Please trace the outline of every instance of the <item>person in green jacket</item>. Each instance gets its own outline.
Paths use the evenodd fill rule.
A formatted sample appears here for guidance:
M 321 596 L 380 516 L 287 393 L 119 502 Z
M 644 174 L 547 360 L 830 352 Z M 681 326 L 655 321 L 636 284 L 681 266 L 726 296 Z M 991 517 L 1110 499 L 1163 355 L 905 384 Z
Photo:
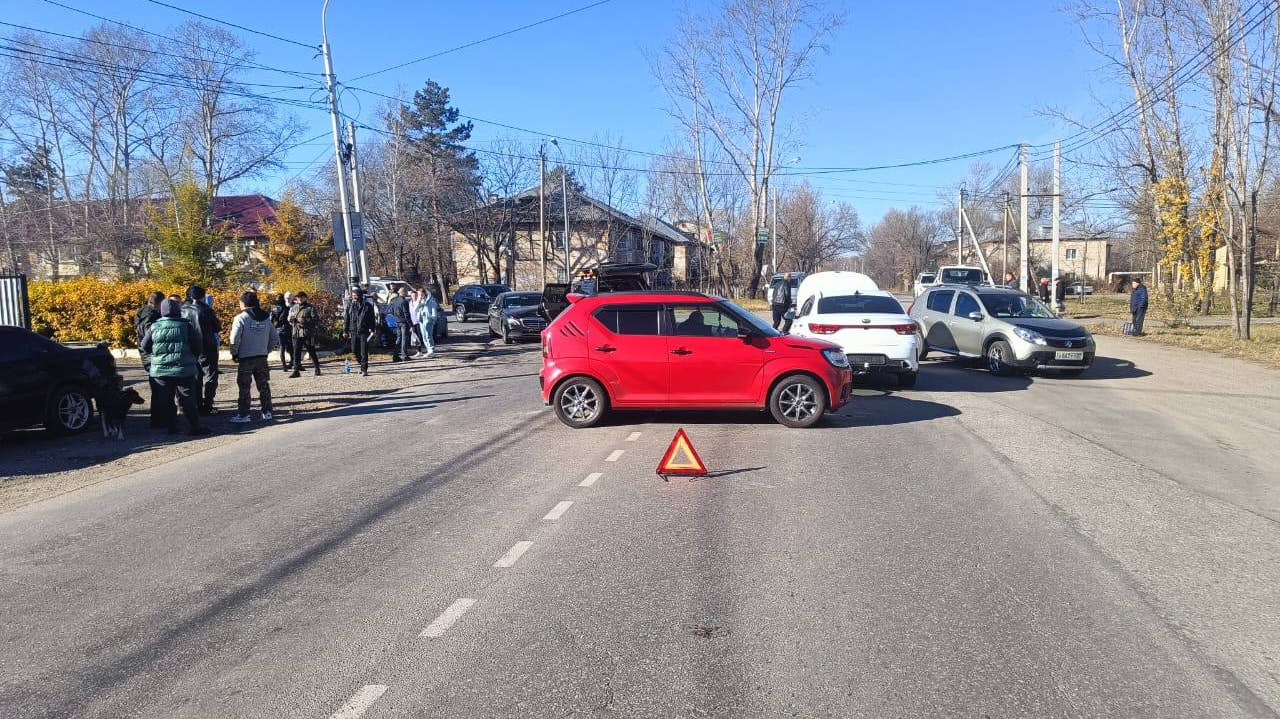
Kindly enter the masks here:
M 151 409 L 154 423 L 167 428 L 171 434 L 177 433 L 177 420 L 175 408 L 175 394 L 188 425 L 188 434 L 193 436 L 208 435 L 211 430 L 201 422 L 197 404 L 197 357 L 201 349 L 201 334 L 182 314 L 181 303 L 166 298 L 160 305 L 160 317 L 147 330 L 140 345 L 142 350 L 150 355 L 149 375 L 152 380 Z

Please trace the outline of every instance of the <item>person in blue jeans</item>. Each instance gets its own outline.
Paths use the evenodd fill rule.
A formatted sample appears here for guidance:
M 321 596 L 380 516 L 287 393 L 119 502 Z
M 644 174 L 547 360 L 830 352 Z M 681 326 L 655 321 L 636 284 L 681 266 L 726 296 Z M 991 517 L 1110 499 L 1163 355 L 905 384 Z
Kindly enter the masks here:
M 1130 309 L 1132 317 L 1133 335 L 1138 336 L 1142 335 L 1143 324 L 1149 303 L 1148 292 L 1140 277 L 1136 276 L 1131 279 L 1132 287 L 1130 301 Z
M 433 294 L 429 291 L 424 289 L 421 293 L 422 298 L 415 306 L 417 323 L 420 327 L 425 352 L 423 356 L 430 357 L 435 354 L 435 327 L 440 311 L 440 307 Z

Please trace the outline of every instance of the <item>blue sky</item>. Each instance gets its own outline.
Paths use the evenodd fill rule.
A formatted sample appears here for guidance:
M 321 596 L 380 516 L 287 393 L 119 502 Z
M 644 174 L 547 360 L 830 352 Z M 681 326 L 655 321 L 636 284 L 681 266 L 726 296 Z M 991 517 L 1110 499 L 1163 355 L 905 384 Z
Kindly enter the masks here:
M 814 80 L 788 97 L 789 116 L 800 123 L 800 166 L 868 166 L 942 157 L 1024 141 L 1042 143 L 1071 132 L 1039 111 L 1052 104 L 1077 116 L 1098 117 L 1090 92 L 1112 93 L 1098 72 L 1103 62 L 1085 46 L 1073 16 L 1051 0 L 923 1 L 849 0 L 846 23 L 831 40 L 831 53 L 818 57 Z M 617 0 L 526 31 L 358 81 L 356 77 L 586 5 L 590 0 L 431 2 L 330 0 L 329 37 L 339 81 L 383 93 L 411 92 L 431 78 L 450 88 L 455 105 L 466 114 L 563 137 L 588 139 L 608 132 L 634 150 L 661 151 L 675 132 L 647 60 L 671 35 L 685 0 Z M 937 203 L 938 192 L 953 192 L 966 173 L 967 161 L 813 179 L 828 197 L 851 202 L 869 222 L 890 207 Z M 171 4 L 274 34 L 319 44 L 320 1 L 170 0 Z M 160 33 L 187 18 L 183 13 L 142 0 L 57 0 L 63 3 Z M 95 20 L 39 0 L 5 0 L 6 21 L 75 35 Z M 321 58 L 303 47 L 237 31 L 257 52 L 260 64 L 319 73 Z M 291 151 L 288 171 L 238 188 L 275 194 L 288 174 L 332 160 L 327 137 Z M 343 98 L 343 110 L 371 123 L 381 100 L 350 91 Z M 311 138 L 327 130 L 329 120 L 323 111 L 299 112 Z M 483 142 L 513 131 L 479 122 L 472 140 Z M 290 84 L 288 76 L 259 72 L 251 81 Z M 1003 166 L 1012 152 L 989 156 L 990 163 Z

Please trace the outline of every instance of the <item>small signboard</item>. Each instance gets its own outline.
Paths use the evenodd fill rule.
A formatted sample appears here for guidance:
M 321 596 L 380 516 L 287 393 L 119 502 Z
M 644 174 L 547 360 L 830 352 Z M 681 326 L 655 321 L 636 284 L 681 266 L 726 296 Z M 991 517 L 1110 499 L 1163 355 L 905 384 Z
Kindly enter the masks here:
M 336 252 L 341 253 L 347 252 L 345 225 L 342 212 L 334 212 L 331 216 L 331 221 L 334 247 Z M 365 242 L 361 215 L 357 212 L 352 212 L 348 214 L 351 218 L 352 244 L 354 251 L 360 251 L 365 249 Z

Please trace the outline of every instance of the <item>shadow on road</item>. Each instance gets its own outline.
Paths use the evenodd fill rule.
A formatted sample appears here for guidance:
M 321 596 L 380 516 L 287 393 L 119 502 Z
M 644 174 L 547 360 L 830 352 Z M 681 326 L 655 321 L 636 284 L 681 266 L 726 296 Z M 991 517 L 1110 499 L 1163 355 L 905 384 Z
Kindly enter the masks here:
M 856 397 L 838 412 L 829 414 L 817 428 L 836 429 L 859 427 L 891 426 L 930 421 L 961 414 L 960 410 L 945 404 L 911 397 L 909 393 L 884 393 L 877 395 Z
M 941 392 L 967 392 L 986 393 L 1025 390 L 1032 384 L 1033 378 L 1019 375 L 1004 377 L 995 376 L 979 365 L 977 361 L 963 358 L 929 359 L 921 363 L 916 387 L 916 391 Z
M 1065 378 L 1073 381 L 1115 379 L 1132 379 L 1151 376 L 1152 372 L 1138 368 L 1133 362 L 1126 359 L 1099 356 L 1095 356 L 1094 364 L 1079 377 Z M 1051 376 L 1049 372 L 1044 376 Z

